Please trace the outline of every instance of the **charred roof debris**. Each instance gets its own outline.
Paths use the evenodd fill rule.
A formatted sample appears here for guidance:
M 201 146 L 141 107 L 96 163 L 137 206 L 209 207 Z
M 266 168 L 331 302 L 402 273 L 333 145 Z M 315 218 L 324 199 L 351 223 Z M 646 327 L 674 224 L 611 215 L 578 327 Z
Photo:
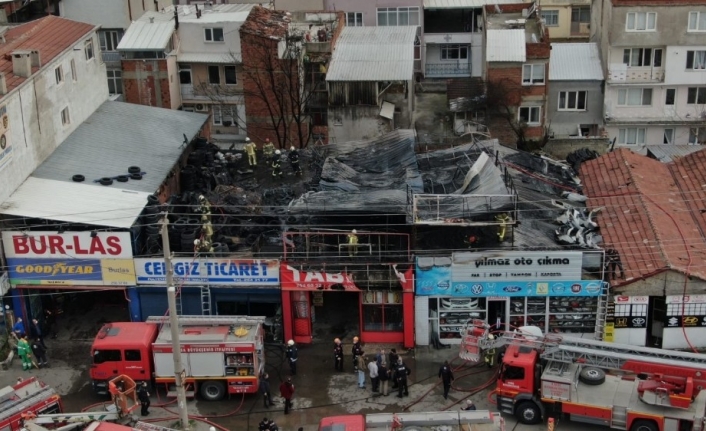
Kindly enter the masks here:
M 258 165 L 250 166 L 244 150 L 220 147 L 198 138 L 180 173 L 182 194 L 171 196 L 163 206 L 151 199 L 143 217 L 146 234 L 142 254 L 161 254 L 157 218 L 166 209 L 170 215 L 169 244 L 176 253 L 188 254 L 198 252 L 216 256 L 280 257 L 313 261 L 333 257 L 348 257 L 344 236 L 356 228 L 363 255 L 383 260 L 409 261 L 411 248 L 420 254 L 454 250 L 519 248 L 532 249 L 598 248 L 601 240 L 592 212 L 586 210 L 579 180 L 573 167 L 569 163 L 500 146 L 496 140 L 474 141 L 462 138 L 452 147 L 422 153 L 414 130 L 397 130 L 374 139 L 310 147 L 298 151 L 303 175 L 297 175 L 289 162 L 287 149 L 280 152 L 283 178 L 272 176 L 271 163 L 258 153 Z M 573 165 L 593 155 L 582 154 L 572 156 Z

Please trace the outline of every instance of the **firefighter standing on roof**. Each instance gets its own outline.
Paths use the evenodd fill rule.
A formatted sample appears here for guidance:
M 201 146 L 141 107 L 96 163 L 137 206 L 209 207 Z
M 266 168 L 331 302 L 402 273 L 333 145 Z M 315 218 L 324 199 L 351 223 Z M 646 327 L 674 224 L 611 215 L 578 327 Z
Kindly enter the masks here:
M 274 154 L 275 150 L 274 144 L 270 142 L 269 138 L 266 138 L 265 143 L 263 146 L 263 155 L 266 160 L 271 158 Z
M 288 156 L 290 164 L 295 175 L 301 175 L 302 173 L 301 168 L 299 164 L 299 154 L 295 147 L 293 145 L 290 149 L 289 155 Z
M 248 162 L 250 167 L 255 166 L 257 165 L 256 154 L 256 147 L 255 143 L 252 142 L 249 137 L 246 137 L 246 144 L 244 148 L 245 151 L 248 156 Z
M 282 178 L 283 174 L 281 168 L 281 151 L 276 149 L 275 154 L 272 158 L 272 177 L 275 178 Z

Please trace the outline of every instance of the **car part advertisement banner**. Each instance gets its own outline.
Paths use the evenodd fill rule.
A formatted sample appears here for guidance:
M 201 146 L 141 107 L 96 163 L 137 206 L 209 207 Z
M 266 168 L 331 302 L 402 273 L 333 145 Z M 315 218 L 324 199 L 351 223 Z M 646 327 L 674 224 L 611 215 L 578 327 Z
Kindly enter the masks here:
M 481 297 L 497 296 L 512 297 L 554 296 L 597 296 L 601 294 L 603 282 L 599 280 L 582 280 L 578 277 L 571 279 L 553 280 L 535 273 L 527 274 L 522 278 L 508 280 L 470 276 L 474 271 L 459 264 L 452 264 L 450 258 L 418 258 L 415 270 L 415 295 L 438 296 Z M 522 271 L 509 267 L 496 273 L 505 273 L 513 276 Z M 524 252 L 525 262 L 532 252 Z M 509 256 L 501 259 L 511 259 Z
M 3 245 L 9 269 L 10 283 L 14 285 L 41 285 L 70 286 L 74 285 L 101 286 L 123 286 L 135 284 L 135 273 L 129 232 L 87 232 L 2 232 Z

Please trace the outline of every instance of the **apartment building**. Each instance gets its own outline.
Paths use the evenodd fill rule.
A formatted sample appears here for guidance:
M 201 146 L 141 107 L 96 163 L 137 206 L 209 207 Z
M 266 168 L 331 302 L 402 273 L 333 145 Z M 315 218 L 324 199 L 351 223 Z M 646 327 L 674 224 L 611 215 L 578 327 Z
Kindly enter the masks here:
M 54 16 L 47 17 L 10 28 L 0 28 L 2 42 L 0 46 L 0 185 L 0 202 L 5 201 L 46 158 L 85 120 L 109 97 L 105 77 L 105 66 L 100 60 L 100 52 L 96 26 L 77 22 Z
M 552 41 L 570 41 L 575 42 L 589 39 L 590 34 L 591 0 L 540 0 L 540 15 L 544 22 L 549 32 L 549 36 Z
M 617 145 L 634 146 L 664 144 L 668 145 L 703 144 L 706 140 L 706 0 L 603 0 L 594 2 L 592 17 L 592 40 L 598 43 L 606 79 L 604 114 L 606 133 Z
M 130 26 L 131 22 L 138 19 L 147 11 L 159 11 L 172 4 L 172 0 L 151 0 L 147 2 L 140 0 L 52 0 L 52 7 L 62 17 L 76 21 L 88 23 L 101 27 L 98 31 L 102 59 L 106 66 L 106 71 L 109 93 L 117 98 L 123 94 L 122 74 L 120 56 L 117 47 L 124 34 L 125 30 Z

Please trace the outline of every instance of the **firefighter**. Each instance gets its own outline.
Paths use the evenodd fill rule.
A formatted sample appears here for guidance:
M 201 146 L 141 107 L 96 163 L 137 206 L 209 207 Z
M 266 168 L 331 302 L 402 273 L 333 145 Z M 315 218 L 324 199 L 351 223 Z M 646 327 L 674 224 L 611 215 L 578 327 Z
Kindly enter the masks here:
M 24 335 L 18 340 L 17 351 L 20 357 L 22 362 L 23 370 L 27 371 L 32 369 L 33 365 L 30 357 L 31 349 L 29 344 L 26 338 L 26 335 Z
M 468 411 L 475 411 L 476 409 L 476 407 L 474 403 L 471 399 L 468 399 L 466 403 L 466 406 L 461 410 Z
M 494 348 L 490 348 L 485 351 L 484 356 L 484 360 L 488 367 L 492 368 L 495 364 L 496 353 L 496 349 Z M 489 334 L 488 337 L 489 340 L 494 340 L 495 338 L 493 334 Z
M 149 415 L 149 408 L 151 403 L 150 400 L 150 395 L 147 389 L 147 383 L 143 381 L 140 385 L 137 394 L 139 400 L 141 405 L 141 416 L 145 416 Z
M 268 418 L 265 417 L 259 424 L 258 427 L 258 431 L 269 431 L 269 422 Z
M 358 248 L 358 241 L 357 230 L 353 229 L 350 234 L 347 235 L 347 239 L 349 256 L 353 256 L 357 254 Z
M 297 150 L 294 146 L 291 146 L 288 156 L 290 164 L 295 175 L 301 175 L 302 173 L 301 166 L 300 168 L 299 161 L 299 154 Z
M 398 358 L 397 364 L 395 368 L 395 380 L 398 386 L 398 393 L 397 397 L 402 398 L 409 395 L 408 390 L 408 377 L 411 371 L 403 362 L 402 358 Z
M 496 216 L 495 218 L 500 224 L 498 227 L 498 239 L 501 243 L 504 241 L 507 231 L 507 225 L 510 224 L 511 219 L 509 215 L 505 213 L 503 213 Z
M 265 159 L 269 159 L 274 155 L 275 149 L 274 144 L 270 142 L 269 138 L 266 138 L 263 147 L 263 155 Z
M 453 373 L 448 361 L 445 361 L 443 365 L 440 367 L 438 377 L 442 379 L 444 394 L 444 399 L 448 399 L 448 395 L 451 385 L 451 384 L 454 379 Z
M 289 362 L 291 373 L 294 377 L 297 373 L 296 372 L 297 367 L 298 351 L 294 341 L 289 339 L 288 344 L 286 351 L 286 356 Z
M 354 373 L 358 373 L 358 357 L 363 353 L 361 345 L 357 336 L 356 335 L 353 339 L 353 343 L 352 350 L 354 369 Z
M 244 149 L 248 156 L 248 162 L 250 167 L 255 166 L 257 165 L 256 154 L 256 147 L 255 143 L 252 142 L 249 137 L 246 137 L 246 143 L 244 147 Z
M 272 158 L 272 177 L 275 178 L 282 178 L 283 174 L 281 168 L 281 151 L 276 149 L 275 154 Z
M 343 349 L 340 338 L 335 338 L 334 343 L 334 365 L 336 371 L 343 371 Z
M 267 431 L 279 431 L 279 429 L 273 419 L 270 419 L 269 418 Z

